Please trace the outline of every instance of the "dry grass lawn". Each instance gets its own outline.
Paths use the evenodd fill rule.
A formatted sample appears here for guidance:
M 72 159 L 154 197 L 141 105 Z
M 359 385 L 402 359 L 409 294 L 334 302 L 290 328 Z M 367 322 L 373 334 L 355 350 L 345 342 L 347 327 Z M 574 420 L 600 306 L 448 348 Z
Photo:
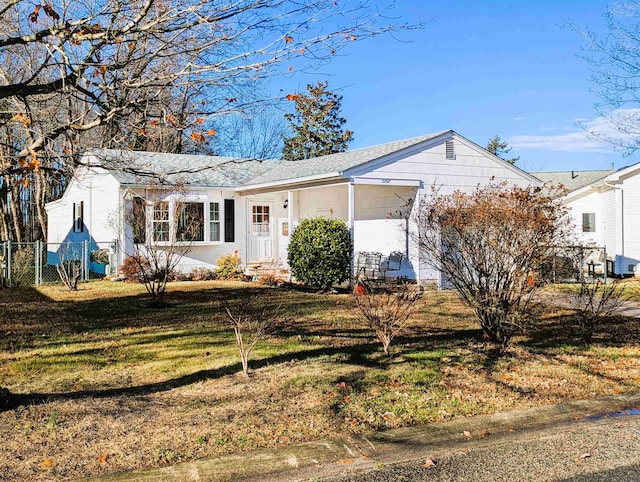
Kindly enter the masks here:
M 220 282 L 177 283 L 170 286 L 169 309 L 147 309 L 141 285 L 96 282 L 82 285 L 79 291 L 72 294 L 57 286 L 30 289 L 0 290 L 0 384 L 19 396 L 20 406 L 0 412 L 0 480 L 65 480 L 147 466 L 158 466 L 204 457 L 401 426 L 638 390 L 640 386 L 640 323 L 636 319 L 614 318 L 605 325 L 590 348 L 584 348 L 573 333 L 571 310 L 555 311 L 540 308 L 540 321 L 517 339 L 504 356 L 496 357 L 487 348 L 469 310 L 463 307 L 452 292 L 426 292 L 406 332 L 392 346 L 393 358 L 385 359 L 381 347 L 356 319 L 351 297 Z M 285 330 L 258 346 L 251 360 L 252 376 L 243 377 L 232 333 L 220 308 L 224 298 L 246 296 L 248 290 L 261 290 L 274 304 L 282 303 L 291 321 Z

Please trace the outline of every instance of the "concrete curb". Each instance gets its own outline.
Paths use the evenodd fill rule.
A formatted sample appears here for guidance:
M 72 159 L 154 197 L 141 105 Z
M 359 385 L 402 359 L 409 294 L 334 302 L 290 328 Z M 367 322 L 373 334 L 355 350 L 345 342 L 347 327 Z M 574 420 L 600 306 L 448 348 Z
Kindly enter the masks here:
M 127 481 L 169 481 L 296 480 L 330 477 L 375 469 L 379 465 L 418 459 L 422 457 L 438 457 L 456 450 L 471 448 L 509 441 L 510 437 L 517 438 L 548 427 L 579 422 L 597 422 L 640 407 L 640 394 L 630 394 L 591 399 L 529 409 L 458 419 L 452 421 L 398 429 L 349 438 L 305 443 L 284 447 L 198 460 L 169 467 L 136 470 L 90 479 L 104 482 Z

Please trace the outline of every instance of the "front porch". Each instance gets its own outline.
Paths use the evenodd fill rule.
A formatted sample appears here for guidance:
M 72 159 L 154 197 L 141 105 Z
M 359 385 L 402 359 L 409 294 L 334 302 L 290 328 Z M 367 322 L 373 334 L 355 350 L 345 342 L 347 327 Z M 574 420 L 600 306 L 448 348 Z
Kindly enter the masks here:
M 290 234 L 301 219 L 317 217 L 330 217 L 344 220 L 350 230 L 354 248 L 354 264 L 359 252 L 378 252 L 387 258 L 393 251 L 402 254 L 402 261 L 393 276 L 416 280 L 423 279 L 428 273 L 424 269 L 421 277 L 418 250 L 410 235 L 412 205 L 418 194 L 420 182 L 403 180 L 398 181 L 388 180 L 352 179 L 328 184 L 246 193 L 248 210 L 247 231 L 247 274 L 258 277 L 263 274 L 283 275 L 290 276 L 287 260 Z

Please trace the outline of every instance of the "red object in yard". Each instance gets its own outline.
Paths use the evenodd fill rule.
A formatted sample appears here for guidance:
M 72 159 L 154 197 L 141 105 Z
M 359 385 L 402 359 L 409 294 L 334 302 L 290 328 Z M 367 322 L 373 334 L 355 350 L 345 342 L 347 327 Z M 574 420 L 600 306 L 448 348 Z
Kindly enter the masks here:
M 363 296 L 367 293 L 366 292 L 364 285 L 360 284 L 357 284 L 354 289 L 354 293 L 358 296 Z

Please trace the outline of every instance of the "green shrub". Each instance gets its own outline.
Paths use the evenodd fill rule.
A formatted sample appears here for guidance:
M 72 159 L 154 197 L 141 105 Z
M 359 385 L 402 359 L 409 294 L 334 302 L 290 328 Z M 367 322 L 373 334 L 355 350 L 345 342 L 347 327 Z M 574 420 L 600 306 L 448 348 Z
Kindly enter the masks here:
M 242 263 L 242 259 L 235 254 L 231 254 L 222 256 L 217 260 L 216 265 L 217 265 L 216 274 L 219 278 L 226 279 L 234 279 L 238 278 L 242 276 L 242 271 L 241 267 Z
M 342 220 L 323 218 L 309 218 L 301 221 L 292 234 L 288 249 L 288 260 L 292 273 L 299 282 L 324 289 L 329 289 L 332 285 L 341 283 L 349 278 L 351 268 L 352 246 L 349 230 Z

